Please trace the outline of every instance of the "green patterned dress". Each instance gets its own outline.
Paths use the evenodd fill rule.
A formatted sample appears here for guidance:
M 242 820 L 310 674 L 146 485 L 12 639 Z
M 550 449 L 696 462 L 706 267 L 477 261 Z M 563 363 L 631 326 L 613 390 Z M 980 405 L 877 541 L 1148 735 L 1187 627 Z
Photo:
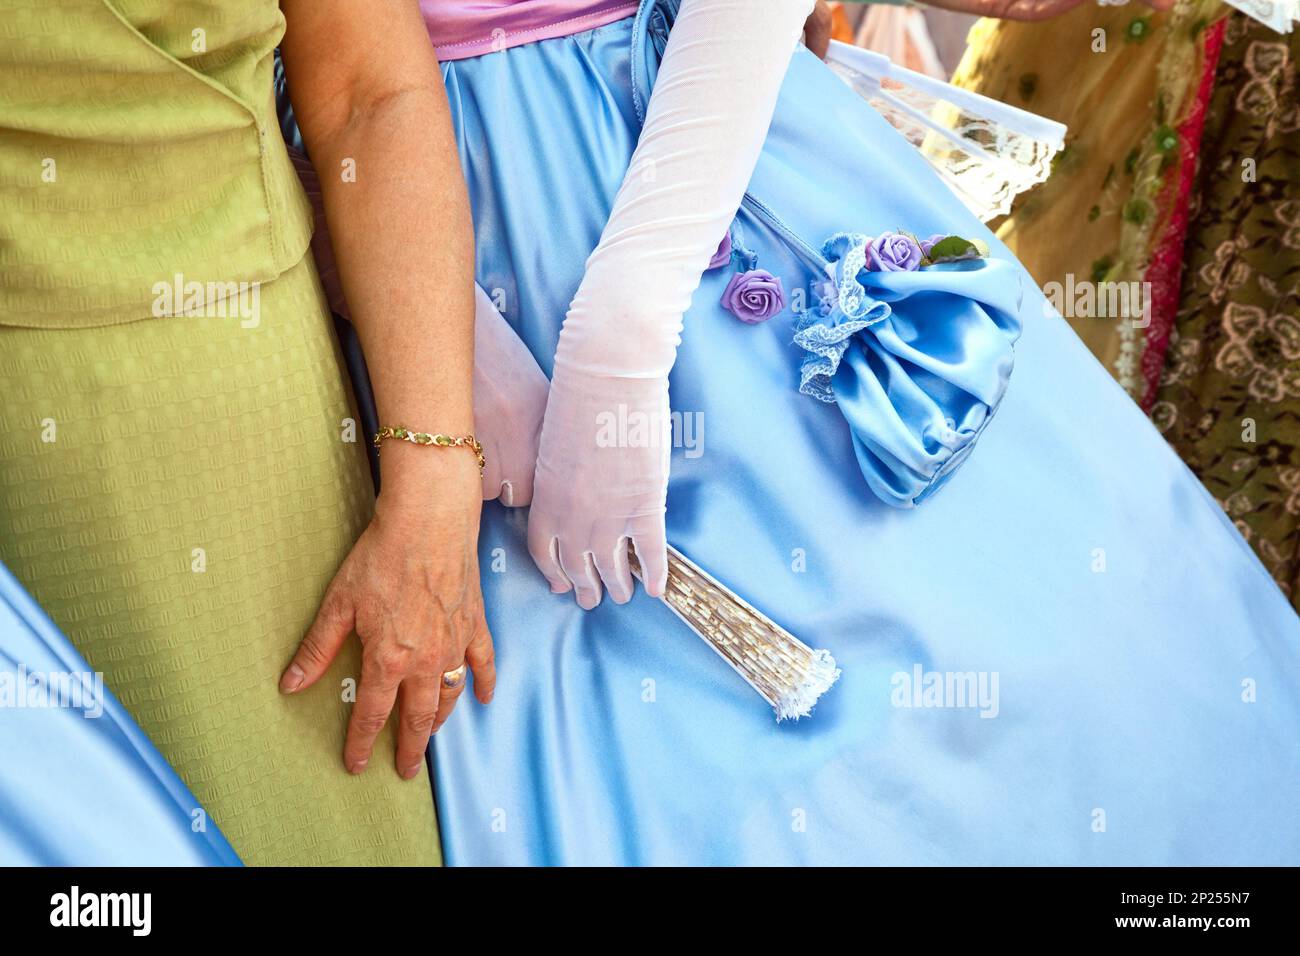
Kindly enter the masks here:
M 0 455 L 0 558 L 23 581 L 161 749 L 245 861 L 252 864 L 437 864 L 438 838 L 428 777 L 404 783 L 381 759 L 362 777 L 346 774 L 341 757 L 352 679 L 359 673 L 356 641 L 317 687 L 291 698 L 279 695 L 276 680 L 311 622 L 326 585 L 369 518 L 374 499 L 339 352 L 308 248 L 312 217 L 275 125 L 270 71 L 284 21 L 275 0 L 0 0 Z M 392 753 L 391 728 L 376 751 Z
M 1221 503 L 1293 603 L 1300 610 L 1300 31 L 1284 37 L 1240 12 L 1228 20 L 1202 142 L 1196 203 L 1189 229 L 1179 306 L 1152 415 L 1158 427 Z

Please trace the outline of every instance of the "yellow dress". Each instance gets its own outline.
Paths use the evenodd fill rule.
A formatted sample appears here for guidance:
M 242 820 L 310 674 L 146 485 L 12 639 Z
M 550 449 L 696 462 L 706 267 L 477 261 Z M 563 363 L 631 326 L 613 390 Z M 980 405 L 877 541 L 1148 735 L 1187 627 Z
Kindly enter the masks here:
M 309 255 L 310 213 L 273 122 L 271 58 L 285 25 L 275 0 L 76 0 L 6 0 L 0 58 L 0 271 L 0 557 L 46 609 L 160 748 L 247 864 L 438 864 L 439 847 L 429 778 L 403 782 L 381 758 L 361 777 L 345 773 L 341 753 L 359 655 L 355 640 L 319 685 L 293 698 L 278 694 L 277 679 L 311 622 L 324 589 L 369 517 L 374 497 L 328 311 Z M 394 752 L 391 728 L 377 742 L 376 756 Z
M 952 79 L 952 83 L 1065 123 L 1070 131 L 1049 180 L 1019 197 L 1010 215 L 996 224 L 996 231 L 1040 284 L 1058 283 L 1064 290 L 1091 283 L 1135 283 L 1146 279 L 1155 246 L 1166 230 L 1182 176 L 1190 175 L 1190 165 L 1180 161 L 1178 130 L 1193 110 L 1204 67 L 1206 28 L 1229 10 L 1218 0 L 1179 0 L 1173 10 L 1160 13 L 1134 3 L 1101 7 L 1087 2 L 1051 20 L 1028 22 L 982 19 L 971 29 L 967 51 Z M 1141 319 L 1065 309 L 1067 320 L 1100 361 L 1136 399 L 1145 389 L 1142 366 L 1149 329 Z

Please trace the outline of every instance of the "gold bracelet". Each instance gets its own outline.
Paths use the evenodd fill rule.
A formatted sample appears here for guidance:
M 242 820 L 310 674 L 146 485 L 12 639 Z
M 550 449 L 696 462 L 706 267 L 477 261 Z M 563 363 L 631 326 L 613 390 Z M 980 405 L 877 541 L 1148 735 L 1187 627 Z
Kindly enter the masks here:
M 375 435 L 373 443 L 377 449 L 383 440 L 390 438 L 407 441 L 419 445 L 434 445 L 440 447 L 466 447 L 472 450 L 476 457 L 480 471 L 480 476 L 483 476 L 486 460 L 482 446 L 473 435 L 453 437 L 446 435 L 415 432 L 400 426 L 382 426 Z

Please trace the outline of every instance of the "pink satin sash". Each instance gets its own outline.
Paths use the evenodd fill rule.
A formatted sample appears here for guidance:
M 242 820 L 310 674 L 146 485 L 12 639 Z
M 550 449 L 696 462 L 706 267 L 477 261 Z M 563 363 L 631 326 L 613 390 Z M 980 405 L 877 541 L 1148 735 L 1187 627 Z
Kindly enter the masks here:
M 440 60 L 451 60 L 472 57 L 543 39 L 569 35 L 598 27 L 634 15 L 638 6 L 637 0 L 419 0 L 428 31 Z

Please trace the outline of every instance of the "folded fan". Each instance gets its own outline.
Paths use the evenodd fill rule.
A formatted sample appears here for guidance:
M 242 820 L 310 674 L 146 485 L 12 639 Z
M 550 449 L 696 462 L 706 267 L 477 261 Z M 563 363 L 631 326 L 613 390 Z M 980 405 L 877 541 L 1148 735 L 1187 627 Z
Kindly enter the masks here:
M 663 601 L 689 627 L 710 646 L 773 707 L 778 720 L 808 716 L 817 701 L 841 674 L 829 651 L 811 649 L 700 568 L 670 545 L 668 549 L 668 576 Z M 634 549 L 628 548 L 632 572 L 640 578 L 640 567 Z

